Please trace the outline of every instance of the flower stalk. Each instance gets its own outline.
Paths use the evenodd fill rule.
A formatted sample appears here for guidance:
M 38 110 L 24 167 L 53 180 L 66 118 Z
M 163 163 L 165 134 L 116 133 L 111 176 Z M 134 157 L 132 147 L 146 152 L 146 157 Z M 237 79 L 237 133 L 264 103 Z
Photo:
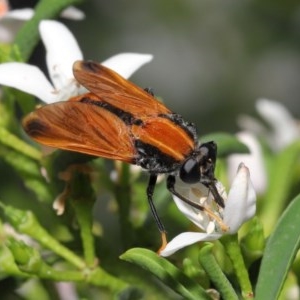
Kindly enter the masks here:
M 87 267 L 94 267 L 97 262 L 95 253 L 95 249 L 94 238 L 92 232 L 93 219 L 92 215 L 93 207 L 95 200 L 95 196 L 93 191 L 91 187 L 90 178 L 89 174 L 80 173 L 76 172 L 73 176 L 71 184 L 71 195 L 70 199 L 76 215 L 79 226 L 80 232 L 83 248 L 84 256 Z
M 199 252 L 198 258 L 200 263 L 220 294 L 221 294 L 223 299 L 238 300 L 238 297 L 233 288 L 231 284 L 222 271 L 220 267 L 212 253 L 212 249 L 213 245 L 209 243 L 205 243 L 205 245 L 203 246 Z
M 237 234 L 233 235 L 225 235 L 221 240 L 226 252 L 230 259 L 233 266 L 234 271 L 239 283 L 241 290 L 243 299 L 252 299 L 253 297 L 253 291 L 248 272 L 246 268 L 244 260 L 242 255 L 240 246 L 239 246 Z
M 122 163 L 117 171 L 118 173 L 118 177 L 113 188 L 114 193 L 118 204 L 119 212 L 119 218 L 122 240 L 122 242 L 124 249 L 128 249 L 132 245 L 132 241 L 133 235 L 132 225 L 129 220 L 130 209 L 131 199 L 131 192 L 129 179 L 130 177 L 130 169 L 128 164 Z

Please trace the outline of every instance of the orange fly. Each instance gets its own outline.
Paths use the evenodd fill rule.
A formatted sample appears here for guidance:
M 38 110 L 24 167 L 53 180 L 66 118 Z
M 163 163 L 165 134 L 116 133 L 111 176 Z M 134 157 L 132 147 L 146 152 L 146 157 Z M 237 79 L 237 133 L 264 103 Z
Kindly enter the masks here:
M 224 203 L 215 186 L 216 180 L 214 176 L 217 148 L 214 142 L 199 144 L 194 124 L 187 122 L 179 115 L 171 111 L 160 102 L 156 100 L 151 92 L 142 89 L 122 77 L 113 71 L 97 63 L 89 61 L 76 61 L 73 66 L 73 73 L 78 82 L 91 92 L 72 98 L 67 101 L 46 105 L 29 114 L 23 121 L 23 126 L 28 135 L 41 144 L 57 148 L 79 152 L 138 165 L 149 171 L 150 177 L 147 189 L 147 195 L 151 210 L 164 240 L 165 240 L 165 229 L 158 215 L 153 202 L 153 194 L 158 174 L 167 173 L 167 187 L 169 191 L 190 205 L 200 210 L 205 210 L 202 206 L 185 198 L 175 191 L 176 176 L 179 176 L 182 181 L 189 184 L 200 182 L 209 188 L 219 206 L 224 207 Z

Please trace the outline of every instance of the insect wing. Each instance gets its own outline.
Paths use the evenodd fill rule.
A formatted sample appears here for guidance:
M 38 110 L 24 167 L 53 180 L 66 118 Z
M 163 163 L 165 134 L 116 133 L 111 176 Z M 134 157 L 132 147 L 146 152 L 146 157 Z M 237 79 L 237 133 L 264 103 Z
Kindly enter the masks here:
M 172 112 L 150 94 L 118 74 L 112 70 L 94 62 L 76 61 L 73 66 L 73 72 L 75 77 L 78 81 L 81 84 L 90 91 L 95 94 L 104 102 L 106 102 L 115 107 L 131 114 L 136 117 L 141 118 L 145 116 L 171 113 Z
M 79 152 L 92 155 L 133 163 L 135 151 L 128 128 L 124 122 L 115 115 L 101 107 L 78 102 L 60 102 L 42 107 L 31 113 L 23 119 L 23 125 L 24 129 L 33 139 L 42 144 L 52 147 Z
M 183 160 L 193 151 L 195 146 L 193 139 L 189 136 L 185 130 L 170 120 L 166 118 L 158 117 L 151 117 L 143 119 L 143 123 L 141 126 L 133 125 L 132 130 L 133 134 L 145 145 L 150 145 L 158 151 L 155 153 L 160 155 L 158 156 L 166 156 L 175 161 L 179 162 Z

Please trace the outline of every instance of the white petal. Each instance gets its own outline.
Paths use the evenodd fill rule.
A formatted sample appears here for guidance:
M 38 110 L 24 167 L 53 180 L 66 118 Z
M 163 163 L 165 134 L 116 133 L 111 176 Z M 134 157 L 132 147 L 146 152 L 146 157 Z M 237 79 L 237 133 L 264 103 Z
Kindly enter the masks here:
M 193 202 L 203 206 L 207 208 L 214 213 L 217 218 L 221 218 L 222 213 L 223 209 L 217 209 L 212 193 L 210 193 L 209 189 L 199 182 L 195 184 L 189 184 L 182 182 L 177 176 L 176 178 L 175 189 L 179 194 Z M 180 211 L 182 213 L 198 227 L 206 232 L 211 232 L 213 224 L 213 230 L 215 230 L 216 223 L 212 224 L 212 220 L 210 215 L 206 211 L 202 211 L 190 205 L 183 201 L 179 198 L 173 195 L 173 199 L 175 203 Z M 226 201 L 227 197 L 227 194 L 225 189 L 221 182 L 217 181 L 216 186 L 220 196 Z M 224 225 L 222 221 L 219 221 Z M 216 221 L 216 219 L 213 220 Z
M 56 97 L 53 87 L 39 68 L 24 63 L 12 62 L 10 63 L 6 63 L 0 64 L 0 84 L 9 86 L 20 90 L 35 96 L 47 103 L 55 101 Z
M 172 195 L 174 201 L 176 205 L 180 211 L 182 213 L 191 221 L 198 227 L 203 230 L 206 231 L 210 221 L 209 217 L 202 212 L 198 210 L 197 210 L 180 199 L 176 196 Z M 190 201 L 191 199 L 187 197 Z
M 222 235 L 217 233 L 213 234 L 202 233 L 194 232 L 186 232 L 180 234 L 170 241 L 167 245 L 159 254 L 166 257 L 171 255 L 180 249 L 181 249 L 187 246 L 195 243 L 201 241 L 210 241 L 215 240 L 221 237 Z
M 30 8 L 24 8 L 22 9 L 18 9 L 12 10 L 6 13 L 3 17 L 5 19 L 13 19 L 25 21 L 30 19 L 32 18 L 34 14 L 34 10 Z
M 64 87 L 70 84 L 73 79 L 72 66 L 75 60 L 81 60 L 83 57 L 82 53 L 76 40 L 72 34 L 66 26 L 61 23 L 56 21 L 45 20 L 40 23 L 39 28 L 42 40 L 46 48 L 47 54 L 46 59 L 49 72 L 51 78 L 56 89 L 59 90 Z
M 232 184 L 229 192 L 228 197 L 224 211 L 224 223 L 230 227 L 228 233 L 236 233 L 242 224 L 254 216 L 256 209 L 256 194 L 250 179 L 250 174 L 248 168 L 242 163 L 241 163 L 236 176 Z
M 137 70 L 142 66 L 152 60 L 153 56 L 149 54 L 127 53 L 122 53 L 117 55 L 116 55 L 102 62 L 103 65 L 113 70 L 122 76 L 127 79 Z
M 297 124 L 288 110 L 279 102 L 274 101 L 266 99 L 259 99 L 257 102 L 256 107 L 258 111 L 265 120 L 271 125 L 273 129 L 275 134 L 273 142 L 275 147 L 279 150 L 288 145 L 292 142 L 299 138 L 300 132 L 299 128 Z
M 267 177 L 264 159 L 263 158 L 262 148 L 257 139 L 254 135 L 248 132 L 241 132 L 237 134 L 237 138 L 246 145 L 248 146 L 250 153 L 248 154 L 234 154 L 229 156 L 228 161 L 228 176 L 231 183 L 236 174 L 236 171 L 241 161 L 248 166 L 251 174 L 252 182 L 257 193 L 261 194 L 266 190 L 267 186 Z
M 61 17 L 73 20 L 83 20 L 85 17 L 85 13 L 73 6 L 70 6 L 68 7 L 62 11 L 60 15 Z

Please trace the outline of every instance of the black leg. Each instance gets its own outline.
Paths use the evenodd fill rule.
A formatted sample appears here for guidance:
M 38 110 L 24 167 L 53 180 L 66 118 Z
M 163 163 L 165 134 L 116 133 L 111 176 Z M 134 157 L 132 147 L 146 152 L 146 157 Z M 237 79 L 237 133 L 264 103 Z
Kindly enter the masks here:
M 184 197 L 175 190 L 175 183 L 176 181 L 175 176 L 171 175 L 169 175 L 167 179 L 167 187 L 170 192 L 174 195 L 176 196 L 184 202 L 197 209 L 201 211 L 205 210 L 204 209 L 202 206 Z
M 147 196 L 150 208 L 153 216 L 160 232 L 164 233 L 166 232 L 164 227 L 158 215 L 157 211 L 153 202 L 153 196 L 156 183 L 157 179 L 157 175 L 155 174 L 150 174 L 150 176 L 147 189 Z
M 209 208 L 205 207 L 202 206 L 184 197 L 178 193 L 175 189 L 175 183 L 176 181 L 175 176 L 171 175 L 169 175 L 167 179 L 167 187 L 170 192 L 176 196 L 181 200 L 191 206 L 199 210 L 200 211 L 205 211 L 208 216 L 217 221 L 219 225 L 223 232 L 225 232 L 229 229 L 227 225 L 223 223 L 223 220 Z M 211 191 L 212 190 L 208 187 L 210 190 Z M 216 189 L 215 185 L 214 188 Z
M 215 201 L 220 207 L 225 208 L 225 204 L 223 199 L 220 195 L 214 183 L 215 182 L 212 182 L 207 185 L 207 186 L 211 192 L 213 196 Z

